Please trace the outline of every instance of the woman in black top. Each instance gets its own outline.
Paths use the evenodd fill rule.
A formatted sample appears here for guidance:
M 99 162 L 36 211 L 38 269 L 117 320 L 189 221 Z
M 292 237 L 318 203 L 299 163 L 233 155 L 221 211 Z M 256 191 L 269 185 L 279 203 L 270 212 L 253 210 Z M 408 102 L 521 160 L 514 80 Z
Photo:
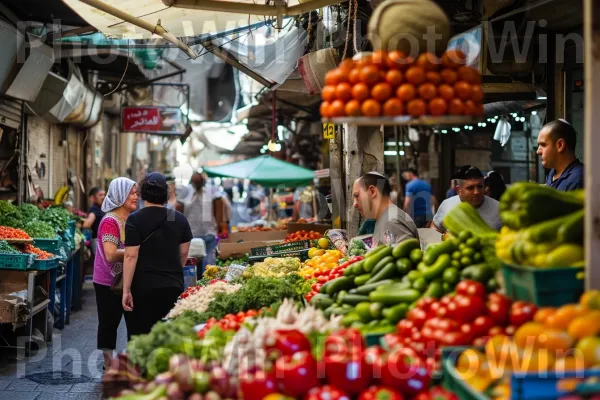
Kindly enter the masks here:
M 123 292 L 122 303 L 125 313 L 129 337 L 148 333 L 154 324 L 166 316 L 184 289 L 183 268 L 186 262 L 192 236 L 191 230 L 187 220 L 180 212 L 165 207 L 168 197 L 168 187 L 165 177 L 159 173 L 150 173 L 142 182 L 140 186 L 141 197 L 144 202 L 143 208 L 131 214 L 127 220 L 125 236 L 125 253 L 123 269 Z

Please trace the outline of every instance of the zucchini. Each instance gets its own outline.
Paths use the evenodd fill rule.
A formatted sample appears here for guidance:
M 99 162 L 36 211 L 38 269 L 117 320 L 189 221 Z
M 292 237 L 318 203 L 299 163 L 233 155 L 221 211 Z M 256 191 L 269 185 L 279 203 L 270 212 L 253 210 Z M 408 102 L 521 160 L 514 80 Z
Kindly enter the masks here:
M 382 280 L 371 284 L 366 284 L 362 286 L 355 289 L 355 294 L 367 295 L 371 292 L 379 287 L 391 284 L 394 282 L 390 279 L 386 280 Z
M 423 293 L 427 287 L 427 280 L 423 278 L 420 278 L 418 279 L 412 283 L 412 288 L 419 291 L 419 292 Z
M 361 319 L 359 315 L 355 312 L 351 312 L 347 314 L 342 318 L 341 323 L 344 327 L 349 327 L 355 323 L 361 321 Z
M 382 244 L 373 249 L 365 255 L 365 259 L 367 259 L 374 256 L 375 255 L 380 251 L 388 247 L 387 245 L 383 244 Z
M 438 282 L 434 282 L 430 283 L 427 289 L 424 293 L 423 296 L 424 298 L 429 297 L 433 298 L 438 299 L 442 297 L 444 293 L 444 289 L 443 285 Z
M 451 254 L 457 250 L 453 241 L 449 240 L 438 244 L 428 246 L 424 254 L 423 258 L 423 262 L 428 266 L 433 265 L 439 257 L 443 254 Z
M 367 283 L 371 278 L 371 274 L 364 274 L 354 278 L 354 285 L 357 286 L 361 286 Z
M 330 286 L 333 281 L 334 280 L 332 280 L 325 282 L 320 288 L 319 293 L 323 294 L 327 294 L 327 290 L 328 286 Z
M 404 276 L 409 273 L 412 269 L 413 268 L 412 263 L 408 258 L 403 258 L 396 261 L 396 268 L 399 276 Z
M 324 310 L 333 305 L 334 303 L 333 299 L 327 295 L 326 294 L 318 293 L 310 300 L 310 305 L 311 305 L 319 309 Z
M 493 277 L 494 273 L 493 269 L 486 264 L 478 264 L 476 265 L 472 265 L 464 269 L 461 274 L 461 278 L 465 280 L 473 280 L 485 284 L 489 279 Z
M 342 290 L 348 290 L 353 288 L 354 284 L 353 279 L 349 277 L 343 276 L 328 282 L 329 284 L 326 289 L 327 295 L 332 296 Z
M 394 276 L 396 272 L 396 265 L 392 262 L 390 262 L 385 266 L 376 274 L 371 277 L 366 283 L 369 284 L 373 283 L 394 277 Z
M 420 248 L 420 240 L 412 238 L 399 243 L 393 250 L 392 255 L 395 259 L 405 258 L 409 257 L 411 251 L 417 248 Z
M 371 273 L 377 264 L 386 257 L 391 256 L 393 249 L 387 245 L 385 248 L 379 251 L 371 257 L 365 259 L 363 266 L 365 273 Z
M 382 303 L 386 305 L 393 305 L 401 303 L 411 303 L 415 301 L 421 297 L 421 293 L 419 291 L 412 289 L 405 289 L 403 290 L 395 290 L 387 291 L 389 290 L 374 291 L 369 294 L 369 299 L 373 302 L 378 302 Z
M 355 306 L 363 302 L 369 302 L 369 296 L 366 295 L 350 294 L 349 293 L 344 296 L 343 296 L 341 300 L 343 304 L 355 305 Z
M 373 302 L 375 303 L 370 303 L 369 310 L 372 318 L 376 320 L 381 318 L 382 316 L 382 311 L 384 307 L 382 303 Z
M 367 301 L 363 302 L 361 302 L 356 305 L 354 311 L 360 318 L 362 322 L 367 323 L 373 320 L 370 309 L 371 303 Z

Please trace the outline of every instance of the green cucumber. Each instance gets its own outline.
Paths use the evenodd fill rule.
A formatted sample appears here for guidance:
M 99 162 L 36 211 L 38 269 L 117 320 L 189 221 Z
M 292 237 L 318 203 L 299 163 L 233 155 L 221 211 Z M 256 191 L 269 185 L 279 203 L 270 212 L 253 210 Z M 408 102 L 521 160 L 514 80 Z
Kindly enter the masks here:
M 341 322 L 344 327 L 349 327 L 355 323 L 361 321 L 361 319 L 359 315 L 355 312 L 352 312 L 347 314 L 342 318 Z
M 558 229 L 557 236 L 559 243 L 569 243 L 582 244 L 583 242 L 584 209 L 576 212 L 569 215 L 566 219 L 565 223 Z
M 396 324 L 403 319 L 408 311 L 409 305 L 405 303 L 403 303 L 392 307 L 384 309 L 382 313 L 388 322 L 392 324 Z
M 314 295 L 310 301 L 310 305 L 311 305 L 319 309 L 324 310 L 333 305 L 334 303 L 333 299 L 329 296 L 325 294 L 319 293 L 315 295 Z
M 427 280 L 423 278 L 420 278 L 418 279 L 412 283 L 412 288 L 419 291 L 419 292 L 423 293 L 427 287 Z
M 360 318 L 362 322 L 367 323 L 373 320 L 370 309 L 371 303 L 367 301 L 363 302 L 361 302 L 356 305 L 354 311 Z
M 371 273 L 375 267 L 380 261 L 386 257 L 391 256 L 392 251 L 393 251 L 392 247 L 385 246 L 385 248 L 379 251 L 374 255 L 370 257 L 365 259 L 363 266 L 365 273 Z
M 434 264 L 439 257 L 443 254 L 452 254 L 456 250 L 455 243 L 449 240 L 438 244 L 428 246 L 423 257 L 423 261 L 426 265 L 430 266 Z
M 403 290 L 394 290 L 390 291 L 384 290 L 378 291 L 374 291 L 369 294 L 369 299 L 373 302 L 378 302 L 382 303 L 386 305 L 395 305 L 401 303 L 411 303 L 415 301 L 421 297 L 421 293 L 419 291 L 412 289 L 407 289 Z
M 411 251 L 418 248 L 420 249 L 420 240 L 412 238 L 404 241 L 400 243 L 393 249 L 392 256 L 396 259 L 404 258 L 409 257 Z
M 444 292 L 443 284 L 442 284 L 438 282 L 434 282 L 430 283 L 427 289 L 424 293 L 423 296 L 424 298 L 429 297 L 437 299 L 441 298 L 443 296 Z
M 414 270 L 410 272 L 409 272 L 407 276 L 409 281 L 412 282 L 413 282 L 422 277 L 422 273 L 418 271 Z
M 390 279 L 386 280 L 382 280 L 371 284 L 366 284 L 362 286 L 355 289 L 355 294 L 366 295 L 373 291 L 379 287 L 380 287 L 394 283 L 394 281 Z
M 371 278 L 371 274 L 364 274 L 354 278 L 354 285 L 357 286 L 361 286 L 367 283 Z
M 369 310 L 372 318 L 376 320 L 381 318 L 382 316 L 382 311 L 384 307 L 385 306 L 381 303 L 373 302 L 374 303 L 370 303 Z
M 380 251 L 388 247 L 388 246 L 383 244 L 381 245 L 380 245 L 370 251 L 365 255 L 365 259 L 371 258 L 372 257 L 378 253 Z
M 377 274 L 373 275 L 366 283 L 369 284 L 391 278 L 396 274 L 396 267 L 394 263 L 393 262 L 389 262 L 388 264 L 381 269 L 380 270 Z
M 429 268 L 427 264 L 423 262 L 420 262 L 417 266 L 417 271 L 421 272 L 422 273 L 428 269 Z
M 428 281 L 432 281 L 438 277 L 443 275 L 444 271 L 445 270 L 450 267 L 451 263 L 451 257 L 448 253 L 444 253 L 439 256 L 436 260 L 434 264 L 430 266 L 427 270 L 423 271 L 423 277 Z
M 413 249 L 410 253 L 409 257 L 412 262 L 416 264 L 417 264 L 422 261 L 423 253 L 420 248 L 416 249 Z
M 396 261 L 396 268 L 399 276 L 404 276 L 409 273 L 412 269 L 413 268 L 412 263 L 408 258 L 403 258 Z
M 392 256 L 388 256 L 380 260 L 370 273 L 374 276 L 378 274 L 382 269 L 390 263 L 392 263 L 395 261 L 393 257 Z
M 328 295 L 332 296 L 342 290 L 348 290 L 354 287 L 354 283 L 352 278 L 343 276 L 330 281 L 329 281 L 327 286 L 326 291 Z
M 356 305 L 362 302 L 369 302 L 369 296 L 365 295 L 351 294 L 346 294 L 341 300 L 343 304 Z
M 332 284 L 333 280 L 330 280 L 323 284 L 320 288 L 319 293 L 323 294 L 327 294 L 327 288 Z
M 489 279 L 493 277 L 494 273 L 492 268 L 486 264 L 478 264 L 476 265 L 472 265 L 464 269 L 461 274 L 461 278 L 467 280 L 473 280 L 482 283 L 486 284 Z
M 460 273 L 458 269 L 452 267 L 448 267 L 443 273 L 443 281 L 449 284 L 457 284 L 460 279 Z

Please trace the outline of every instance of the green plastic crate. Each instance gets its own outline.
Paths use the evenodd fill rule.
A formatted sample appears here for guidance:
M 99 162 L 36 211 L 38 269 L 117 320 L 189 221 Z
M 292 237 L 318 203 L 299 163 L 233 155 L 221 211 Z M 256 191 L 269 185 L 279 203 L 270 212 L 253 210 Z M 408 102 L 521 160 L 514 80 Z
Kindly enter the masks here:
M 26 270 L 33 264 L 34 260 L 34 256 L 31 254 L 0 254 L 0 269 L 17 270 Z
M 53 259 L 42 260 L 36 259 L 33 263 L 32 267 L 30 269 L 34 270 L 43 271 L 50 270 L 58 267 L 58 259 L 56 258 L 51 258 Z
M 489 400 L 488 397 L 470 387 L 461 377 L 455 367 L 458 358 L 462 352 L 469 348 L 467 347 L 454 347 L 450 348 L 444 348 L 442 351 L 442 383 L 445 388 L 454 393 L 462 400 Z
M 532 302 L 538 306 L 549 306 L 556 307 L 571 303 L 577 303 L 584 291 L 584 280 L 577 277 L 583 270 L 583 267 L 569 267 L 547 268 L 520 266 L 504 264 L 503 267 L 504 284 L 507 296 L 514 300 L 520 300 Z
M 44 251 L 51 252 L 49 253 L 55 254 L 58 252 L 61 244 L 61 241 L 58 237 L 54 239 L 34 239 L 34 246 Z

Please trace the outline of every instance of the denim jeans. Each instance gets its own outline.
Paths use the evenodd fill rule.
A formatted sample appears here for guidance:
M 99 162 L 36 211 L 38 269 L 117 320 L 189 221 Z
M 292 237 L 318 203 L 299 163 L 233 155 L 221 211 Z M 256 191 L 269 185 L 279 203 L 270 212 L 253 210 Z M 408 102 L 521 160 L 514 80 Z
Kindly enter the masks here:
M 199 280 L 201 278 L 204 272 L 207 265 L 214 265 L 216 262 L 216 246 L 217 248 L 216 236 L 212 235 L 203 235 L 199 236 L 205 243 L 206 255 L 202 261 L 201 265 L 197 265 L 198 269 L 197 271 Z

